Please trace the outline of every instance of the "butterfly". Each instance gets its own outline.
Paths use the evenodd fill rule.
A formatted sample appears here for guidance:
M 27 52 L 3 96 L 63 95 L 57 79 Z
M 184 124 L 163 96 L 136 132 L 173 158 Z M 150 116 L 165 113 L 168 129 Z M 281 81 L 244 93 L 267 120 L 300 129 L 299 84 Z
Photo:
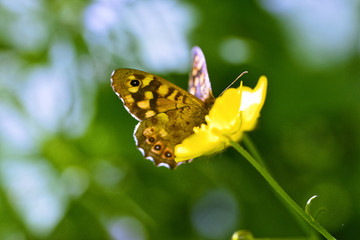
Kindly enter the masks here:
M 175 168 L 178 164 L 175 160 L 174 148 L 193 133 L 193 128 L 200 125 L 205 122 L 205 117 L 209 112 L 215 100 L 212 92 L 204 55 L 202 51 L 199 47 L 195 46 L 192 50 L 192 68 L 189 79 L 188 92 L 183 89 L 160 77 L 149 73 L 138 70 L 122 68 L 114 70 L 111 77 L 111 85 L 114 91 L 123 102 L 126 109 L 133 117 L 139 121 L 134 131 L 134 138 L 138 149 L 141 151 L 145 158 L 152 160 L 158 166 L 165 166 L 171 168 Z

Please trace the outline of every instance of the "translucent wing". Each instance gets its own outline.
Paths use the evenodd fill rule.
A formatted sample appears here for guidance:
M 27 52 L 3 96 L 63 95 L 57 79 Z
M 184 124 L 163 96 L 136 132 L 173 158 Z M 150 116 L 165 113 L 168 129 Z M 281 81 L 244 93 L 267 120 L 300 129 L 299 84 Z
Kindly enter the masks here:
M 188 91 L 195 96 L 200 99 L 208 105 L 212 105 L 215 99 L 212 93 L 211 85 L 208 74 L 206 65 L 206 61 L 203 53 L 199 46 L 194 46 L 191 52 L 192 56 L 192 70 L 190 74 L 189 81 L 189 87 Z

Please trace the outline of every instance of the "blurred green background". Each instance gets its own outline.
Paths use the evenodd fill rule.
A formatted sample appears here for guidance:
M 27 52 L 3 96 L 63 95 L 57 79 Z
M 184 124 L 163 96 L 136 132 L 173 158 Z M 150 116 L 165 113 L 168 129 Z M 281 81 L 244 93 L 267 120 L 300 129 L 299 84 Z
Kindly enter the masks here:
M 251 165 L 232 148 L 213 156 L 202 157 L 171 171 L 163 167 L 157 168 L 136 149 L 132 134 L 137 121 L 128 114 L 110 86 L 110 75 L 114 69 L 122 67 L 134 68 L 157 74 L 186 89 L 190 65 L 190 49 L 197 44 L 204 52 L 214 93 L 216 97 L 244 70 L 250 71 L 242 79 L 245 85 L 254 87 L 260 75 L 267 75 L 269 82 L 267 97 L 257 129 L 249 134 L 275 178 L 302 208 L 311 196 L 318 194 L 311 207 L 312 214 L 338 239 L 355 239 L 359 236 L 360 216 L 360 164 L 359 160 L 360 140 L 360 34 L 359 1 L 330 0 L 326 1 L 278 0 L 237 1 L 98 0 L 90 1 L 0 0 L 0 239 L 129 239 L 133 240 L 160 239 L 230 239 L 233 232 L 242 229 L 250 230 L 255 237 L 274 238 L 305 237 L 307 233 Z

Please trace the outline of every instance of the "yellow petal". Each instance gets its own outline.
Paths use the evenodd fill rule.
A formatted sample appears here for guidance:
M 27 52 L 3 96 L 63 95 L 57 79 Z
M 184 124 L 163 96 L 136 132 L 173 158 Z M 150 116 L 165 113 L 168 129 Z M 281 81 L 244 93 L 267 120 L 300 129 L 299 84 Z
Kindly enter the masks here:
M 265 76 L 261 76 L 257 85 L 254 89 L 246 87 L 242 87 L 242 83 L 238 89 L 231 88 L 227 90 L 218 98 L 216 100 L 206 119 L 207 125 L 203 124 L 199 127 L 194 127 L 194 134 L 183 140 L 183 142 L 175 147 L 176 162 L 188 160 L 204 155 L 214 153 L 223 150 L 228 145 L 228 137 L 235 141 L 240 141 L 244 131 L 248 131 L 253 129 L 260 114 L 260 111 L 264 103 L 266 94 L 267 80 Z
M 241 121 L 240 114 L 241 101 L 242 83 L 238 89 L 231 88 L 227 90 L 218 98 L 216 100 L 206 119 L 207 122 L 210 128 L 215 128 L 224 133 L 222 134 L 230 134 L 238 130 L 240 126 Z
M 176 155 L 175 161 L 179 162 L 195 158 L 205 154 L 210 154 L 221 150 L 225 148 L 225 144 L 223 140 L 220 139 L 223 137 L 213 134 L 207 126 L 201 128 L 197 128 L 194 134 L 185 139 L 182 143 L 177 145 L 175 148 L 175 157 Z
M 247 131 L 253 130 L 257 122 L 257 120 L 260 115 L 260 111 L 264 103 L 266 96 L 267 83 L 267 79 L 265 76 L 261 76 L 257 85 L 254 89 L 247 87 L 243 87 L 242 93 L 240 110 L 242 111 L 242 130 Z

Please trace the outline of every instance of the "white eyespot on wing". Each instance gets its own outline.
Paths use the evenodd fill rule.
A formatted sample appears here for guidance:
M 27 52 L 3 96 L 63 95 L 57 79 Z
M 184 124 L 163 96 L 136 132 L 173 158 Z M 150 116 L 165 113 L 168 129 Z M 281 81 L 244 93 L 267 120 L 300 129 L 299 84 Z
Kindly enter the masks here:
M 161 167 L 162 166 L 170 169 L 170 166 L 166 163 L 161 163 L 156 166 Z
M 145 159 L 149 160 L 155 164 L 155 162 L 153 158 L 154 157 L 149 156 L 145 158 Z
M 138 141 L 136 137 L 136 133 L 138 129 L 141 122 L 139 122 L 135 127 L 133 134 L 134 140 L 137 147 L 138 145 Z
M 137 149 L 143 154 L 141 155 L 145 156 L 145 152 L 144 149 L 140 148 Z

